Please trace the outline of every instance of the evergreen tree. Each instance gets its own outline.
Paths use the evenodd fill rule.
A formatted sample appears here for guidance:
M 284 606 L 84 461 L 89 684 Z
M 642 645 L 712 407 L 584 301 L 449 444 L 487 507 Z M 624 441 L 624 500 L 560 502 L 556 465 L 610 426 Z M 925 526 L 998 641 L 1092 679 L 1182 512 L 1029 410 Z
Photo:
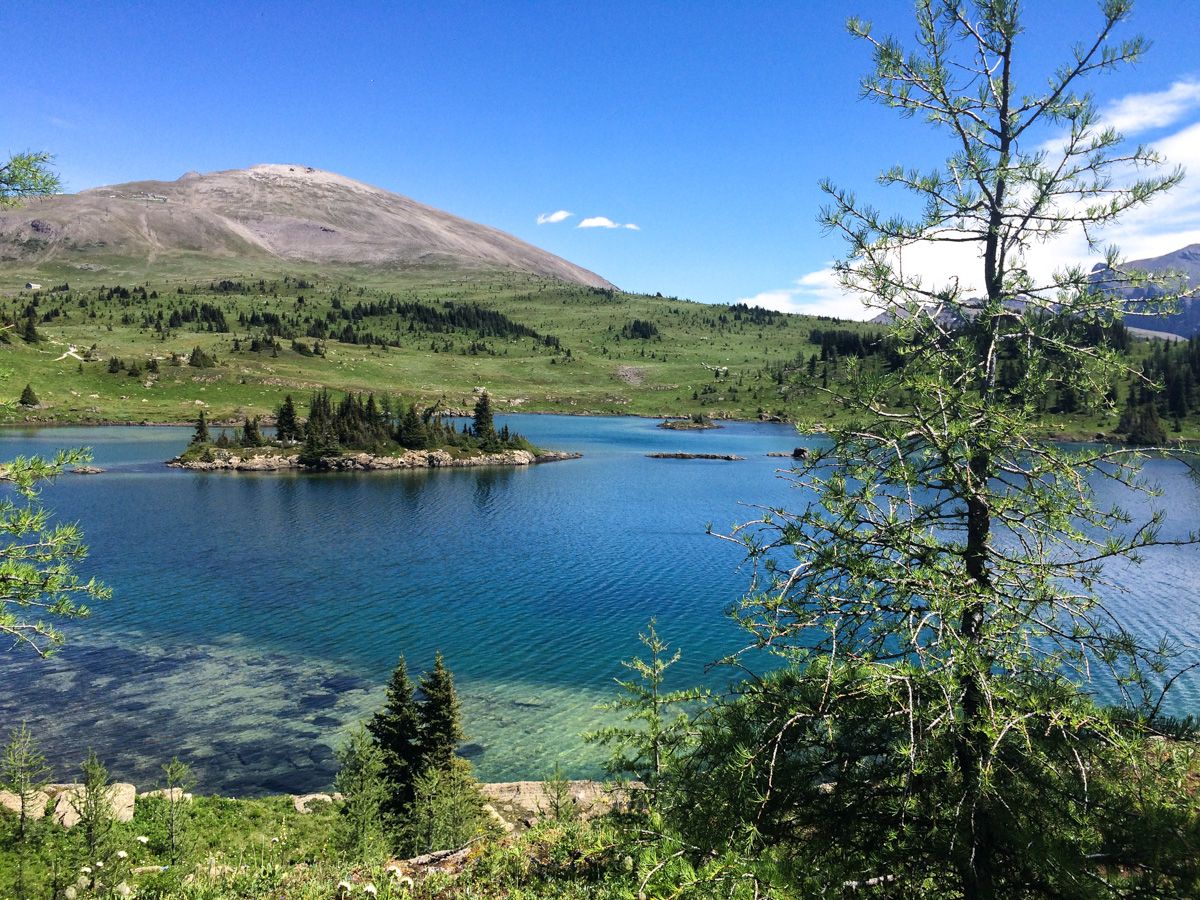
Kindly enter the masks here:
M 297 417 L 296 410 L 292 396 L 288 394 L 277 411 L 276 418 L 276 426 L 277 438 L 283 442 L 298 441 L 301 437 L 301 427 Z
M 417 779 L 413 804 L 400 832 L 401 845 L 404 852 L 414 854 L 461 847 L 479 834 L 485 826 L 486 820 L 483 809 L 484 800 L 468 761 L 455 757 L 447 768 L 430 767 Z
M 387 686 L 385 705 L 368 723 L 367 729 L 382 753 L 383 775 L 389 789 L 389 795 L 382 806 L 392 821 L 398 820 L 412 802 L 415 781 L 424 767 L 421 740 L 421 718 L 415 698 L 413 685 L 408 675 L 405 658 L 401 655 Z
M 246 415 L 240 438 L 240 444 L 244 447 L 256 447 L 262 445 L 263 441 L 259 426 L 259 418 Z
M 36 321 L 32 312 L 26 319 L 22 331 L 22 336 L 25 341 L 32 344 L 40 342 L 42 338 L 36 327 Z
M 474 409 L 473 434 L 480 443 L 481 450 L 495 450 L 498 446 L 498 440 L 495 429 L 492 409 L 489 395 L 487 391 L 483 391 L 475 403 Z
M 422 770 L 432 768 L 448 770 L 455 760 L 455 751 L 465 738 L 461 723 L 460 707 L 452 675 L 445 665 L 442 655 L 439 651 L 435 657 L 434 670 L 422 676 L 420 688 L 424 698 L 420 708 L 420 756 Z
M 40 405 L 39 399 L 32 388 L 31 384 L 27 384 L 21 394 L 19 401 L 19 405 L 28 408 L 34 408 Z
M 405 448 L 419 450 L 427 449 L 430 444 L 430 437 L 429 430 L 416 408 L 415 404 L 410 404 L 402 417 L 397 434 L 397 442 Z
M 210 442 L 210 435 L 205 411 L 202 409 L 199 414 L 191 442 L 193 444 L 204 444 Z
M 354 860 L 368 863 L 377 861 L 387 850 L 384 827 L 384 808 L 393 796 L 387 779 L 384 753 L 365 728 L 360 725 L 352 731 L 346 744 L 339 748 L 337 757 L 340 767 L 335 780 L 335 787 L 345 798 L 340 812 L 339 835 L 342 844 Z

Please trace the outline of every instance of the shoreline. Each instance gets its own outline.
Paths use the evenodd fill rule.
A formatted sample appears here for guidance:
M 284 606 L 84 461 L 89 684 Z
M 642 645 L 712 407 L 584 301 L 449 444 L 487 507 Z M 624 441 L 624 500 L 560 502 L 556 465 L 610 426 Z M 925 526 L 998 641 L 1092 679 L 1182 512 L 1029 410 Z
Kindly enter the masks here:
M 215 450 L 211 460 L 174 458 L 166 463 L 167 467 L 199 471 L 272 472 L 289 471 L 305 472 L 380 471 L 498 466 L 505 467 L 521 467 L 580 458 L 583 454 L 566 451 L 548 451 L 508 450 L 465 457 L 455 457 L 443 449 L 429 450 L 408 450 L 398 456 L 379 456 L 363 452 L 321 458 L 318 463 L 302 463 L 298 453 L 282 455 L 267 453 L 244 455 L 232 450 Z
M 129 427 L 151 427 L 190 428 L 194 426 L 194 421 L 165 421 L 102 419 L 78 421 L 63 421 L 49 419 L 23 422 L 0 422 L 0 431 L 60 428 Z M 1049 430 L 1037 436 L 1053 443 L 1075 443 L 1091 445 L 1120 447 L 1132 450 L 1160 451 L 1183 450 L 1193 451 L 1200 450 L 1200 438 L 1180 438 L 1163 446 L 1143 447 L 1128 444 L 1115 438 L 1098 440 L 1096 431 L 1065 432 L 1060 430 Z M 627 412 L 617 413 L 582 411 L 545 411 L 524 410 L 517 412 L 499 412 L 503 416 L 566 416 L 574 418 L 600 418 L 609 419 L 626 418 L 671 420 L 677 416 Z M 722 417 L 713 421 L 748 424 L 795 425 L 793 421 L 773 416 L 765 418 Z M 209 426 L 219 428 L 240 427 L 242 419 L 209 421 Z M 798 432 L 801 438 L 823 437 L 826 431 Z M 686 430 L 704 431 L 713 429 L 703 428 Z M 512 463 L 496 463 L 503 466 Z

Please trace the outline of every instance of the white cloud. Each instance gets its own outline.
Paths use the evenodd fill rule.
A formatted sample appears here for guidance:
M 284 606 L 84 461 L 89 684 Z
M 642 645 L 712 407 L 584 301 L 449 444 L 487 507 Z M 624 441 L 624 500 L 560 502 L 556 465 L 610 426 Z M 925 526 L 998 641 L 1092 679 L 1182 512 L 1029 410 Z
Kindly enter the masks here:
M 1163 91 L 1129 95 L 1108 105 L 1102 112 L 1103 123 L 1126 135 L 1131 135 L 1150 129 L 1167 127 L 1180 121 L 1192 110 L 1200 106 L 1200 80 L 1187 79 L 1174 82 L 1169 88 Z
M 1156 196 L 1148 205 L 1134 208 L 1094 235 L 1102 249 L 1115 244 L 1126 261 L 1156 257 L 1200 242 L 1200 82 L 1179 82 L 1168 92 L 1127 97 L 1113 106 L 1126 120 L 1121 124 L 1114 119 L 1112 124 L 1125 128 L 1150 128 L 1173 120 L 1175 127 L 1151 143 L 1166 162 L 1159 174 L 1169 173 L 1179 165 L 1189 174 L 1173 190 Z M 919 244 L 906 249 L 902 260 L 904 275 L 921 277 L 927 286 L 942 287 L 956 277 L 966 296 L 982 294 L 982 264 L 977 247 L 969 243 Z M 1075 228 L 1048 242 L 1032 245 L 1026 253 L 1025 266 L 1036 282 L 1046 284 L 1054 272 L 1076 264 L 1088 270 L 1102 260 L 1099 251 L 1091 250 L 1081 229 Z M 1143 170 L 1115 174 L 1118 183 L 1149 174 Z M 1138 122 L 1133 119 L 1138 103 L 1144 103 L 1147 113 Z M 1188 107 L 1183 98 L 1193 96 L 1178 86 L 1192 84 L 1195 94 Z
M 538 214 L 536 221 L 538 225 L 559 223 L 574 215 L 572 212 L 561 209 L 549 214 Z
M 633 223 L 619 223 L 605 216 L 594 216 L 592 217 L 587 217 L 578 223 L 577 228 L 592 228 L 615 229 L 621 228 L 636 231 L 641 231 L 640 226 Z
M 831 316 L 839 318 L 861 320 L 871 318 L 877 311 L 867 309 L 860 297 L 846 290 L 840 285 L 832 268 L 828 267 L 807 274 L 795 280 L 792 287 L 765 291 L 748 297 L 740 298 L 737 302 L 790 313 Z

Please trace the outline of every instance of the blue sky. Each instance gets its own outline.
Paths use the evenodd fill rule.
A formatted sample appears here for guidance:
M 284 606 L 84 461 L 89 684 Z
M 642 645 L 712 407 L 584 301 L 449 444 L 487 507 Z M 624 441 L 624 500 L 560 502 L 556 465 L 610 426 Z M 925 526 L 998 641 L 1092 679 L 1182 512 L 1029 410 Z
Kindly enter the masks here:
M 627 289 L 724 302 L 750 298 L 785 309 L 851 312 L 829 282 L 827 265 L 843 248 L 817 227 L 818 179 L 827 176 L 870 194 L 875 173 L 895 163 L 933 166 L 946 152 L 929 128 L 858 99 L 858 81 L 871 65 L 867 48 L 844 33 L 844 18 L 853 13 L 874 20 L 878 31 L 911 35 L 911 5 L 903 0 L 768 3 L 734 2 L 438 2 L 420 3 L 6 3 L 0 11 L 0 28 L 7 37 L 0 88 L 0 154 L 30 149 L 51 151 L 68 190 L 272 162 L 299 163 L 337 172 L 502 229 L 594 270 Z M 1181 163 L 1195 159 L 1194 177 L 1168 211 L 1117 236 L 1132 256 L 1166 252 L 1200 237 L 1200 1 L 1138 0 L 1128 34 L 1142 32 L 1155 43 L 1144 63 L 1090 83 L 1103 108 Z M 1028 27 L 1021 64 L 1042 78 L 1100 19 L 1092 0 L 1026 0 Z M 601 218 L 634 228 L 578 227 L 586 219 Z M 538 218 L 563 209 L 573 216 L 538 225 Z

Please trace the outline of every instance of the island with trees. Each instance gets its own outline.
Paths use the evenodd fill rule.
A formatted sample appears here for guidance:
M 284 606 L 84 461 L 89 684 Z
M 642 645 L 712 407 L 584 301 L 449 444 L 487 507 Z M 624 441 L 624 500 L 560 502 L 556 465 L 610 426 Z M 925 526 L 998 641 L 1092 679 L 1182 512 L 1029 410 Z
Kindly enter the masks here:
M 312 471 L 351 471 L 484 466 L 521 466 L 580 457 L 578 453 L 542 450 L 505 426 L 496 427 L 489 394 L 480 390 L 470 422 L 458 426 L 439 413 L 439 404 L 421 410 L 415 403 L 404 404 L 386 395 L 348 393 L 337 403 L 326 389 L 312 393 L 307 418 L 302 421 L 290 393 L 276 411 L 274 438 L 263 435 L 260 418 L 247 416 L 231 435 L 223 427 L 216 436 L 202 409 L 190 444 L 185 452 L 167 464 L 174 467 L 205 471 L 277 471 L 293 469 Z

